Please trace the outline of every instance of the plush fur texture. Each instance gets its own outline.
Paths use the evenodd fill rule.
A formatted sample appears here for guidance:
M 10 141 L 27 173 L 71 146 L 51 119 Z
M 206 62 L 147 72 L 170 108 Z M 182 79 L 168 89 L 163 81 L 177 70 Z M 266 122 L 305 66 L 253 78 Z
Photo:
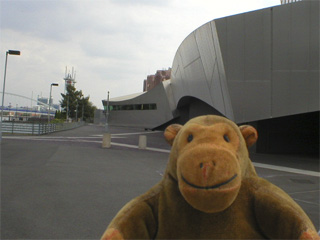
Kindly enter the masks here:
M 311 221 L 301 208 L 283 191 L 266 180 L 258 177 L 249 157 L 247 148 L 255 143 L 258 136 L 256 130 L 250 126 L 238 126 L 225 118 L 209 115 L 192 119 L 183 126 L 175 124 L 168 127 L 164 134 L 167 141 L 172 147 L 166 172 L 161 182 L 156 185 L 143 195 L 136 198 L 125 205 L 111 222 L 101 239 L 260 239 L 320 239 Z

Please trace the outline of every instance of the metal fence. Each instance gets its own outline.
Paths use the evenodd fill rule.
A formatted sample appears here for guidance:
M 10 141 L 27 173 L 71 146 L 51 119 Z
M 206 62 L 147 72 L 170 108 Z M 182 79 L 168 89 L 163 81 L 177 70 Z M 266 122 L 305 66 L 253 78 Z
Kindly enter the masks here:
M 59 131 L 67 130 L 79 127 L 84 125 L 84 122 L 64 123 L 46 124 L 48 123 L 33 123 L 11 122 L 3 122 L 1 127 L 2 129 L 2 133 L 21 134 L 41 135 Z

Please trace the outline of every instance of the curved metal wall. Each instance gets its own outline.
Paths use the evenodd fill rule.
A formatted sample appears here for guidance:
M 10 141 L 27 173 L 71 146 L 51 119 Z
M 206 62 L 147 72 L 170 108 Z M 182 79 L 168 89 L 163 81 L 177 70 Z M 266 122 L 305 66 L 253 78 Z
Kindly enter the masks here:
M 210 21 L 194 31 L 182 42 L 177 51 L 172 66 L 171 81 L 165 81 L 154 89 L 138 97 L 125 101 L 129 104 L 157 103 L 157 110 L 147 111 L 114 111 L 110 116 L 110 121 L 117 125 L 140 126 L 154 128 L 178 117 L 186 118 L 194 117 L 190 113 L 191 106 L 194 114 L 208 114 L 208 112 L 218 112 L 238 123 L 249 122 L 303 113 L 319 111 L 319 1 L 300 1 L 300 2 L 278 6 L 236 15 Z M 184 107 L 185 112 L 179 111 L 178 106 L 184 99 L 196 99 Z M 207 103 L 202 105 L 201 101 Z
M 316 111 L 320 111 L 319 104 L 319 1 L 302 1 L 296 3 L 273 7 L 214 20 L 198 28 L 185 39 L 179 47 L 174 59 L 172 69 L 172 86 L 174 99 L 176 106 L 185 95 L 197 98 L 205 102 L 229 118 L 239 123 L 253 121 Z
M 216 30 L 215 22 L 213 21 L 204 25 L 193 32 L 185 39 L 178 49 L 173 62 L 172 68 L 171 85 L 172 87 L 174 100 L 177 106 L 181 98 L 185 96 L 191 96 L 199 99 L 207 103 L 214 108 L 230 119 L 234 119 L 228 88 L 226 80 L 224 67 L 221 55 L 219 41 Z
M 151 90 L 137 97 L 130 99 L 122 101 L 114 101 L 113 102 L 111 98 L 109 105 L 111 106 L 116 105 L 126 105 L 149 104 L 156 104 L 156 109 L 144 110 L 132 110 L 110 111 L 109 117 L 108 121 L 110 125 L 119 126 L 127 126 L 136 127 L 151 128 L 151 129 L 159 126 L 166 122 L 170 121 L 173 118 L 172 111 L 170 104 L 166 96 L 165 85 L 161 83 Z M 107 102 L 104 100 L 102 105 L 106 106 Z

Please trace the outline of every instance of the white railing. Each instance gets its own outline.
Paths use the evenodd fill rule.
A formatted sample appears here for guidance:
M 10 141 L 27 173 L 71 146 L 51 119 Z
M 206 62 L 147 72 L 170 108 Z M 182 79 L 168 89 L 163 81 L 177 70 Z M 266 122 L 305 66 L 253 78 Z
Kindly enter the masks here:
M 1 126 L 2 133 L 21 134 L 41 135 L 55 132 L 60 131 L 67 130 L 79 127 L 84 125 L 84 122 L 64 123 L 55 123 L 51 124 L 43 123 L 32 123 L 12 122 L 3 122 Z

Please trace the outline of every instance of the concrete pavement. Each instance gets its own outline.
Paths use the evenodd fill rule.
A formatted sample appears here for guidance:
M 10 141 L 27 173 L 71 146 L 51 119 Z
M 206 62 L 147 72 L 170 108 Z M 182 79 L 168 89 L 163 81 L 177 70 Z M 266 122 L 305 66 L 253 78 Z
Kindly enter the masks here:
M 164 140 L 161 132 L 146 132 L 142 129 L 114 128 L 110 127 L 113 145 L 110 149 L 102 149 L 101 144 L 104 127 L 91 125 L 68 131 L 42 136 L 4 136 L 1 147 L 1 239 L 95 239 L 99 238 L 112 218 L 125 203 L 146 191 L 161 179 L 167 163 L 169 147 Z M 288 156 L 252 154 L 252 160 L 263 165 L 256 167 L 258 174 L 282 188 L 298 202 L 311 218 L 319 230 L 319 176 L 309 175 L 310 172 L 319 173 L 319 160 L 312 158 Z M 142 134 L 146 134 L 148 138 L 148 145 L 152 150 L 139 150 L 133 147 L 138 145 L 138 137 Z M 303 174 L 289 171 L 288 169 L 304 170 Z M 276 171 L 265 166 L 276 166 Z

